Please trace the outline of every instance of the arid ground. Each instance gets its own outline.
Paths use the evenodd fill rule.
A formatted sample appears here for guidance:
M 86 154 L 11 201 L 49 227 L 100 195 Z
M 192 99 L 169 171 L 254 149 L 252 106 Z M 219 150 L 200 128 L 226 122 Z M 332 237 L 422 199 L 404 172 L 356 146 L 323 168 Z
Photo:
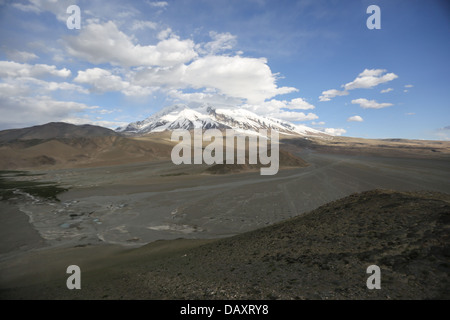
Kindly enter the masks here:
M 334 141 L 289 139 L 283 148 L 305 161 L 308 165 L 280 170 L 276 176 L 261 176 L 258 169 L 231 174 L 213 174 L 204 166 L 174 165 L 168 160 L 153 158 L 151 162 L 121 160 L 92 165 L 84 161 L 71 166 L 42 164 L 13 179 L 23 181 L 49 181 L 68 191 L 57 194 L 59 201 L 17 192 L 0 203 L 0 298 L 91 299 L 115 298 L 132 299 L 216 299 L 349 299 L 366 298 L 397 299 L 448 298 L 450 186 L 449 143 L 442 142 L 362 140 L 338 138 Z M 65 282 L 67 265 L 80 265 L 82 272 L 82 289 L 76 292 L 66 289 Z M 383 274 L 381 290 L 372 291 L 366 288 L 366 267 L 372 264 L 379 265 Z M 146 138 L 141 138 L 139 143 L 146 144 Z

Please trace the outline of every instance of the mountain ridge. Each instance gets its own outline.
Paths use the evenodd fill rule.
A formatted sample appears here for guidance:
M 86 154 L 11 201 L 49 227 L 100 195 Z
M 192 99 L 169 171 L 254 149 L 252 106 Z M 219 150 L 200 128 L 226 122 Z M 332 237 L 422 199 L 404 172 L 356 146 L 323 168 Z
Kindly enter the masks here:
M 210 105 L 203 105 L 202 107 L 194 109 L 182 104 L 178 104 L 164 108 L 158 112 L 143 120 L 131 123 L 126 126 L 117 128 L 116 132 L 124 134 L 137 135 L 181 129 L 191 130 L 194 129 L 233 129 L 239 132 L 249 134 L 257 134 L 259 129 L 274 129 L 282 133 L 290 135 L 307 136 L 330 136 L 318 130 L 301 125 L 296 125 L 292 123 L 275 118 L 260 116 L 248 110 L 242 109 L 232 109 L 216 108 Z
M 124 136 L 110 129 L 93 125 L 77 125 L 61 122 L 52 122 L 47 124 L 19 129 L 12 129 L 0 131 L 0 169 L 5 170 L 39 168 L 60 168 L 109 165 L 166 159 L 170 158 L 171 146 L 155 141 L 143 141 Z
M 104 127 L 87 124 L 82 125 L 78 125 L 62 122 L 52 122 L 41 125 L 38 125 L 30 127 L 4 130 L 0 131 L 0 143 L 6 143 L 18 140 L 32 140 L 37 139 L 41 140 L 71 138 L 85 138 L 100 137 L 119 136 L 119 134 L 112 130 Z

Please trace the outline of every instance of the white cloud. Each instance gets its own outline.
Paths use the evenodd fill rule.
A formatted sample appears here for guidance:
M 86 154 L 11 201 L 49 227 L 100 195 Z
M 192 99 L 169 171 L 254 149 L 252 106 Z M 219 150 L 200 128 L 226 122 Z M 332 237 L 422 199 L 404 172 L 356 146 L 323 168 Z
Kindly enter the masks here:
M 100 109 L 102 110 L 96 110 L 92 111 L 92 113 L 99 114 L 103 115 L 110 114 L 114 113 L 114 110 Z
M 211 54 L 213 55 L 223 51 L 230 50 L 236 45 L 236 36 L 229 33 L 219 33 L 212 31 L 209 34 L 213 41 L 204 44 L 204 50 L 199 46 L 198 50 L 202 53 Z
M 415 86 L 413 85 L 409 84 L 404 86 L 406 88 L 411 88 Z
M 58 90 L 75 91 L 81 93 L 86 94 L 90 93 L 86 89 L 78 85 L 72 83 L 64 82 L 49 82 L 41 80 L 36 80 L 32 82 L 39 84 L 41 90 L 54 91 Z
M 356 79 L 342 86 L 345 89 L 341 91 L 334 89 L 327 90 L 322 92 L 322 94 L 319 98 L 320 101 L 329 101 L 333 98 L 337 96 L 344 96 L 349 94 L 349 90 L 359 89 L 360 88 L 369 89 L 374 87 L 380 84 L 391 81 L 399 77 L 393 73 L 386 73 L 386 69 L 366 69 L 361 73 L 360 73 Z
M 165 91 L 191 89 L 200 90 L 215 89 L 220 100 L 224 100 L 219 96 L 226 96 L 232 99 L 241 99 L 248 103 L 255 104 L 261 103 L 278 95 L 298 91 L 294 87 L 278 87 L 276 83 L 276 75 L 272 73 L 265 58 L 246 58 L 239 56 L 214 55 L 220 52 L 231 49 L 235 42 L 235 36 L 228 33 L 209 33 L 214 41 L 201 45 L 195 45 L 192 40 L 181 40 L 173 34 L 171 28 L 161 31 L 158 36 L 160 40 L 156 45 L 143 46 L 137 43 L 135 38 L 128 36 L 117 28 L 114 22 L 110 21 L 104 24 L 96 23 L 91 23 L 76 36 L 66 37 L 66 49 L 72 55 L 96 64 L 107 63 L 124 67 L 138 67 L 129 71 L 126 82 L 115 75 L 103 73 L 94 77 L 93 73 L 87 80 L 81 71 L 75 81 L 82 83 L 90 83 L 93 89 L 100 92 L 120 90 L 124 93 L 130 95 L 147 93 L 160 89 Z M 300 99 L 286 103 L 285 108 L 295 110 L 299 109 L 303 110 L 314 109 L 312 105 Z M 203 94 L 184 96 L 191 100 L 197 99 L 210 100 L 210 96 Z M 195 48 L 206 51 L 209 55 L 199 58 Z
M 99 92 L 105 92 L 118 91 L 128 96 L 143 96 L 151 94 L 152 92 L 151 88 L 146 88 L 136 85 L 134 85 L 127 81 L 123 81 L 121 77 L 113 74 L 109 71 L 104 69 L 98 68 L 93 68 L 83 71 L 78 71 L 78 74 L 74 81 L 80 83 L 87 84 L 91 85 L 94 91 Z
M 276 109 L 277 110 L 285 109 L 292 110 L 310 110 L 315 108 L 315 106 L 309 103 L 302 98 L 295 98 L 290 101 L 273 99 L 259 104 L 260 108 L 262 106 L 266 108 L 268 108 L 272 110 Z
M 226 107 L 239 105 L 242 102 L 241 99 L 235 98 L 214 92 L 209 92 L 203 91 L 205 92 L 184 93 L 179 90 L 170 90 L 168 93 L 173 99 L 187 103 L 191 103 L 199 105 L 208 104 L 214 105 L 216 107 Z
M 50 112 L 47 110 L 61 108 L 62 111 L 79 107 L 84 105 L 75 102 L 61 103 L 46 95 L 57 91 L 74 92 L 87 94 L 88 90 L 78 85 L 68 82 L 47 81 L 38 78 L 45 76 L 67 77 L 72 73 L 67 69 L 58 69 L 54 66 L 43 64 L 30 65 L 9 61 L 0 61 L 0 77 L 2 77 L 2 82 L 0 82 L 0 102 L 1 106 L 0 111 L 4 109 L 2 125 L 7 122 L 20 124 L 22 120 L 29 120 L 31 124 L 32 119 L 37 119 L 51 118 Z M 60 115 L 59 111 L 55 111 L 55 115 Z
M 71 83 L 66 82 L 62 82 L 46 81 L 30 77 L 19 77 L 21 78 L 6 79 L 2 82 L 0 82 L 0 97 L 19 96 L 31 96 L 35 94 L 41 95 L 50 93 L 59 90 L 69 91 L 87 94 L 90 92 L 81 86 Z
M 411 113 L 405 113 L 405 115 L 411 116 L 417 114 L 413 112 L 409 112 Z
M 14 61 L 19 62 L 25 62 L 36 59 L 39 57 L 35 54 L 30 52 L 15 50 L 6 50 L 6 54 L 8 58 Z
M 61 77 L 67 77 L 71 75 L 71 71 L 65 68 L 61 69 L 57 69 L 55 65 L 37 64 L 33 65 L 27 64 L 23 64 L 11 61 L 0 61 L 0 77 L 39 77 L 45 75 L 51 75 Z
M 218 89 L 220 93 L 234 97 L 246 99 L 250 104 L 258 104 L 277 95 L 297 91 L 297 89 L 289 87 L 277 87 L 275 75 L 271 71 L 267 63 L 266 59 L 246 58 L 238 56 L 231 57 L 225 56 L 208 56 L 199 59 L 187 66 L 183 81 L 196 89 L 207 87 L 212 87 Z
M 349 122 L 362 122 L 364 121 L 362 117 L 357 115 L 350 117 L 346 120 Z
M 15 81 L 8 81 L 7 83 L 3 82 L 0 82 L 0 98 L 3 97 L 8 97 L 25 95 L 29 93 L 30 91 L 29 87 L 26 84 Z
M 325 125 L 325 122 L 323 121 L 318 122 L 312 121 L 311 124 L 314 125 L 319 125 L 320 126 Z
M 168 6 L 168 2 L 164 1 L 157 1 L 153 2 L 149 1 L 146 1 L 147 4 L 153 7 L 163 8 L 167 6 Z
M 320 101 L 329 101 L 333 98 L 337 96 L 345 96 L 349 94 L 349 92 L 347 91 L 340 91 L 335 89 L 331 89 L 329 90 L 323 91 L 321 96 L 319 98 Z
M 132 25 L 131 28 L 132 31 L 141 30 L 148 28 L 154 30 L 157 28 L 157 23 L 150 21 L 135 20 Z
M 158 33 L 157 38 L 162 41 L 170 37 L 174 37 L 176 38 L 171 28 L 166 28 Z
M 318 119 L 317 115 L 313 113 L 310 113 L 306 114 L 302 112 L 281 111 L 278 112 L 265 115 L 266 116 L 270 117 L 287 121 L 296 122 L 305 121 L 309 121 L 313 120 Z M 258 115 L 260 115 L 259 112 Z
M 93 120 L 87 117 L 68 117 L 60 120 L 60 121 L 77 125 L 89 124 L 92 125 L 100 126 L 112 129 L 116 129 L 118 127 L 124 126 L 128 125 L 128 122 L 115 121 L 111 121 L 103 120 L 99 119 Z
M 369 100 L 362 98 L 359 99 L 356 99 L 351 101 L 352 104 L 359 104 L 360 106 L 361 107 L 365 109 L 369 108 L 374 109 L 378 109 L 388 107 L 394 105 L 390 103 L 378 103 L 374 100 Z
M 85 84 L 89 84 L 93 87 L 95 91 L 103 92 L 112 91 L 120 91 L 124 89 L 127 85 L 119 76 L 114 75 L 109 71 L 104 69 L 98 68 L 92 68 L 84 71 L 78 71 L 78 76 L 73 80 L 76 82 Z
M 142 68 L 134 74 L 133 83 L 143 86 L 160 87 L 170 90 L 179 90 L 187 88 L 196 89 L 215 89 L 218 94 L 229 96 L 231 98 L 245 99 L 247 103 L 254 104 L 260 104 L 269 99 L 278 95 L 298 91 L 296 88 L 286 87 L 278 87 L 276 83 L 276 77 L 271 71 L 267 63 L 266 59 L 248 58 L 237 56 L 205 56 L 196 60 L 189 65 L 181 64 L 173 66 L 163 67 Z M 300 109 L 312 109 L 312 106 L 299 100 L 285 107 Z
M 142 86 L 157 87 L 166 87 L 174 89 L 178 89 L 187 87 L 189 85 L 187 83 L 183 82 L 183 78 L 186 72 L 187 66 L 183 64 L 169 67 L 160 67 L 146 68 L 139 71 L 133 76 L 134 83 L 138 84 Z
M 325 128 L 324 131 L 326 133 L 335 136 L 341 136 L 341 135 L 346 133 L 346 130 L 341 128 Z
M 391 81 L 399 77 L 396 74 L 392 73 L 383 74 L 387 71 L 384 69 L 366 69 L 361 73 L 359 74 L 357 78 L 353 81 L 344 85 L 345 90 L 351 90 L 361 88 L 368 89 L 376 86 L 383 83 Z
M 447 127 L 440 128 L 437 130 L 436 135 L 437 137 L 438 135 L 439 139 L 447 141 L 450 141 L 450 126 L 445 126 Z
M 17 3 L 13 3 L 12 6 L 22 11 L 27 12 L 32 12 L 38 14 L 42 13 L 47 11 L 53 13 L 59 21 L 66 21 L 68 16 L 66 12 L 67 8 L 71 5 L 75 4 L 73 0 L 29 0 L 27 4 Z
M 104 24 L 91 24 L 84 28 L 82 30 L 78 36 L 66 37 L 66 44 L 68 53 L 74 56 L 88 61 L 95 64 L 106 63 L 123 66 L 171 66 L 182 63 L 188 62 L 198 56 L 194 49 L 194 44 L 192 40 L 180 40 L 176 38 L 165 39 L 154 45 L 143 46 L 139 44 L 134 44 L 131 38 L 119 30 L 114 22 L 110 21 Z
M 389 88 L 379 91 L 382 93 L 386 93 L 390 92 L 394 90 L 393 88 Z
M 281 87 L 277 85 L 278 75 L 272 72 L 265 58 L 249 58 L 238 55 L 230 55 L 236 43 L 236 36 L 229 33 L 210 32 L 211 41 L 198 44 L 189 39 L 182 40 L 169 28 L 160 32 L 155 42 L 142 44 L 132 31 L 143 30 L 155 32 L 160 30 L 157 23 L 145 20 L 137 20 L 138 14 L 125 14 L 108 22 L 108 8 L 102 16 L 95 17 L 94 13 L 99 7 L 91 5 L 83 9 L 82 14 L 86 15 L 82 23 L 82 29 L 76 32 L 67 32 L 67 36 L 63 36 L 61 50 L 57 52 L 57 47 L 49 46 L 53 51 L 47 50 L 45 56 L 53 56 L 61 62 L 66 61 L 74 65 L 73 56 L 94 65 L 78 71 L 73 82 L 44 81 L 37 78 L 45 76 L 69 77 L 72 73 L 68 69 L 42 64 L 35 65 L 10 61 L 0 61 L 0 77 L 4 78 L 0 86 L 0 92 L 17 92 L 16 98 L 29 102 L 31 98 L 40 101 L 47 101 L 51 104 L 58 100 L 51 97 L 42 98 L 43 95 L 49 95 L 57 90 L 71 91 L 85 94 L 91 92 L 119 92 L 128 96 L 145 96 L 160 90 L 171 98 L 197 103 L 210 103 L 216 105 L 238 106 L 244 103 L 259 105 L 262 114 L 292 121 L 309 121 L 319 118 L 313 113 L 295 111 L 315 109 L 314 105 L 301 98 L 289 100 L 279 100 L 273 99 L 279 95 L 299 91 L 291 87 Z M 52 0 L 30 0 L 17 9 L 39 14 L 46 11 L 62 15 L 67 19 L 66 6 L 59 12 L 60 5 L 51 7 Z M 38 58 L 35 54 L 23 51 L 16 51 L 17 60 L 27 61 Z M 165 8 L 169 3 L 162 1 L 147 3 L 156 8 Z
M 41 12 L 40 8 L 32 4 L 31 4 L 13 3 L 12 6 L 15 7 L 15 8 L 25 12 L 30 12 L 39 13 Z
M 276 100 L 274 99 L 260 104 L 245 104 L 240 107 L 247 109 L 261 116 L 270 117 L 283 120 L 296 122 L 303 121 L 309 121 L 318 119 L 317 115 L 313 113 L 308 113 L 306 114 L 302 112 L 292 111 L 288 111 L 284 110 L 287 102 L 289 104 L 290 102 Z M 291 102 L 295 100 L 294 98 Z
M 155 88 L 143 87 L 135 85 L 129 84 L 126 88 L 122 90 L 122 93 L 127 96 L 134 97 L 144 97 L 149 95 L 153 93 Z
M 91 107 L 81 103 L 70 101 L 63 101 L 55 100 L 47 96 L 0 96 L 0 113 L 6 116 L 0 117 L 0 126 L 5 127 L 11 127 L 11 125 L 17 127 L 34 125 L 38 123 L 46 123 L 54 121 L 60 121 L 64 118 L 96 107 Z
M 73 83 L 68 82 L 46 81 L 38 77 L 53 76 L 65 78 L 71 74 L 70 70 L 64 68 L 59 70 L 56 66 L 41 64 L 30 65 L 9 61 L 0 61 L 0 77 L 2 77 L 2 82 L 0 82 L 0 113 L 4 115 L 0 118 L 0 126 L 7 127 L 29 126 L 38 123 L 46 123 L 52 121 L 59 121 L 64 117 L 94 108 L 78 102 L 72 101 L 62 101 L 49 96 L 56 91 L 73 92 L 87 94 L 88 90 L 81 86 Z
M 304 99 L 300 98 L 295 98 L 288 102 L 284 108 L 292 110 L 307 110 L 314 109 L 315 107 L 315 106 L 305 101 Z

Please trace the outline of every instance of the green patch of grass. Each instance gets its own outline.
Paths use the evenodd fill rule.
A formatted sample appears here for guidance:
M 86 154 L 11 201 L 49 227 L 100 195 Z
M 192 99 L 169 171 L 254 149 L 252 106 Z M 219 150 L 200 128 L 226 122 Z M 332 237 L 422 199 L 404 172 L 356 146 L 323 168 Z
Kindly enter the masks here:
M 0 170 L 0 176 L 7 175 L 12 174 L 10 175 L 22 174 L 26 173 L 26 171 L 22 171 L 10 170 Z
M 0 171 L 0 195 L 2 200 L 8 200 L 16 196 L 14 192 L 18 190 L 30 194 L 30 195 L 50 200 L 60 201 L 58 200 L 57 195 L 68 190 L 68 189 L 61 187 L 54 183 L 50 182 L 43 182 L 29 181 L 15 180 L 14 177 L 33 176 L 35 174 L 29 174 L 24 171 Z
M 187 173 L 181 172 L 182 173 L 178 173 L 166 174 L 160 175 L 161 177 L 176 176 L 188 175 Z
M 25 172 L 27 173 L 20 173 L 15 175 L 16 177 L 29 176 L 42 176 L 46 174 L 31 173 Z
M 0 177 L 7 176 L 17 177 L 28 176 L 41 176 L 45 174 L 41 173 L 31 173 L 26 171 L 6 170 L 0 170 Z

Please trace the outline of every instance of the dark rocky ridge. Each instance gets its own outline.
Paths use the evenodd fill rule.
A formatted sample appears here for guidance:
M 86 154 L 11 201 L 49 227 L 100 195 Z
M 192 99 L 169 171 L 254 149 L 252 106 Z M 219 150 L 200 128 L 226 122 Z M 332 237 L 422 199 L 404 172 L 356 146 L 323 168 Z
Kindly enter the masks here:
M 141 274 L 148 279 L 155 277 L 167 291 L 165 295 L 172 298 L 283 299 L 450 299 L 449 283 L 450 263 L 450 196 L 436 193 L 404 193 L 376 190 L 353 195 L 323 206 L 305 215 L 275 225 L 211 244 L 186 253 L 186 257 L 169 259 L 162 264 L 158 271 Z M 366 286 L 366 268 L 373 263 L 381 268 L 381 290 L 368 290 Z

